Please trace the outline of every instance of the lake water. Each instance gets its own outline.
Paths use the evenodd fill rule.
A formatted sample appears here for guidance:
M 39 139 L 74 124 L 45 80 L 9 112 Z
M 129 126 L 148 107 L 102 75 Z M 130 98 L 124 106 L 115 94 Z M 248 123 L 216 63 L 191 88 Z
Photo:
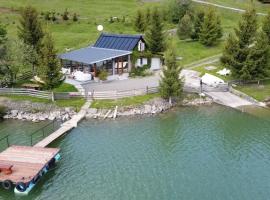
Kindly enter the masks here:
M 51 147 L 61 147 L 62 159 L 55 170 L 50 172 L 27 197 L 16 197 L 13 192 L 7 192 L 0 188 L 0 200 L 12 199 L 43 200 L 47 199 L 64 200 L 84 200 L 88 199 L 99 200 L 110 200 L 114 199 L 121 200 L 177 200 L 182 199 L 193 200 L 200 200 L 204 199 L 211 200 L 265 200 L 270 198 L 270 124 L 268 120 L 270 116 L 258 117 L 247 114 L 220 106 L 211 106 L 213 107 L 180 108 L 172 112 L 154 117 L 147 117 L 131 119 L 119 119 L 115 121 L 83 121 L 78 127 L 56 142 Z M 17 140 L 26 140 L 28 133 L 39 125 L 30 123 L 14 121 L 8 121 L 0 124 L 0 136 L 9 133 L 16 136 Z

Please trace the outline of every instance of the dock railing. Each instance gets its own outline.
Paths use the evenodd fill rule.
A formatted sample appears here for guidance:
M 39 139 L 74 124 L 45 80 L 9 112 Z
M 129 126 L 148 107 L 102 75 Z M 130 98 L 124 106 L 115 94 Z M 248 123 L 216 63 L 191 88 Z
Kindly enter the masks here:
M 56 126 L 56 120 L 54 120 L 52 121 L 43 127 L 37 130 L 30 135 L 30 142 L 31 146 L 33 146 L 41 140 L 43 139 L 55 131 L 57 127 Z M 49 133 L 48 131 L 49 129 Z
M 9 147 L 10 146 L 9 139 L 9 135 L 6 136 L 0 139 L 1 149 L 0 147 L 0 152 L 5 149 Z M 2 144 L 2 143 L 6 143 L 3 145 Z M 3 147 L 3 150 L 2 148 Z

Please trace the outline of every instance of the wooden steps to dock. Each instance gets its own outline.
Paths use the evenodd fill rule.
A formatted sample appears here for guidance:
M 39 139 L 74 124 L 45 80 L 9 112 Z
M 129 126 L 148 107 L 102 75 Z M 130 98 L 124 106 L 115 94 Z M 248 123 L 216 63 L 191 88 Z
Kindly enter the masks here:
M 80 112 L 73 116 L 70 120 L 63 123 L 59 129 L 45 138 L 41 141 L 34 145 L 36 147 L 45 147 L 47 146 L 58 138 L 60 137 L 69 131 L 76 127 L 77 127 L 78 123 L 85 117 L 87 110 L 90 106 L 91 105 L 91 101 L 87 101 L 82 107 L 80 111 Z

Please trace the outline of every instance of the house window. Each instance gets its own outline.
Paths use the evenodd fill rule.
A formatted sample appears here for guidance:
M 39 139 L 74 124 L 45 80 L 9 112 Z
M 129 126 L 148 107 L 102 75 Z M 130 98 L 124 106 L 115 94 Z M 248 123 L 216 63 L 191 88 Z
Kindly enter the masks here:
M 138 44 L 138 51 L 142 51 L 141 52 L 145 50 L 145 43 L 140 40 Z

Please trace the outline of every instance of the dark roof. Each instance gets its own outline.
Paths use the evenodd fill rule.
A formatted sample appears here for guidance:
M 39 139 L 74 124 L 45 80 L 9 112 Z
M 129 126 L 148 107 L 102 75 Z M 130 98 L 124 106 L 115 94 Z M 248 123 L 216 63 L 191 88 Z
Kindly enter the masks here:
M 113 34 L 108 34 L 102 33 L 96 42 L 94 46 L 95 47 L 101 48 L 114 49 L 131 51 L 135 48 L 140 40 L 143 40 L 144 42 L 142 35 L 131 35 Z
M 129 55 L 133 52 L 129 51 L 118 50 L 112 49 L 108 49 L 92 47 L 91 46 L 89 47 L 83 48 L 59 55 L 59 59 L 60 58 L 64 60 L 68 60 L 82 63 L 87 64 L 92 64 L 100 62 L 107 60 L 111 60 L 111 59 L 127 55 Z

